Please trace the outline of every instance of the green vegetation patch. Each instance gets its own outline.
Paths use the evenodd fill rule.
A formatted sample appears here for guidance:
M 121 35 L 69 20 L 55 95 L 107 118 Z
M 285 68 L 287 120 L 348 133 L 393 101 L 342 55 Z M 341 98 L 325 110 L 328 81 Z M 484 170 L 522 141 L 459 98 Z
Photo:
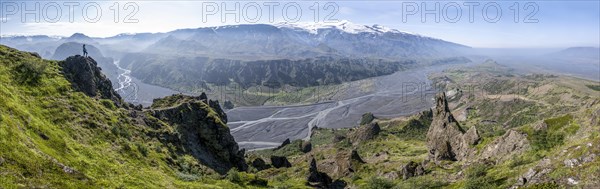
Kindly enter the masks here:
M 566 136 L 575 133 L 579 129 L 579 125 L 573 123 L 573 116 L 569 114 L 562 116 L 545 120 L 544 124 L 548 125 L 546 129 L 542 129 L 538 131 L 534 131 L 531 127 L 526 127 L 522 129 L 528 134 L 528 139 L 531 141 L 532 147 L 535 151 L 544 150 L 548 150 L 556 146 L 562 145 Z
M 596 91 L 600 91 L 600 85 L 586 85 L 587 87 L 591 89 Z

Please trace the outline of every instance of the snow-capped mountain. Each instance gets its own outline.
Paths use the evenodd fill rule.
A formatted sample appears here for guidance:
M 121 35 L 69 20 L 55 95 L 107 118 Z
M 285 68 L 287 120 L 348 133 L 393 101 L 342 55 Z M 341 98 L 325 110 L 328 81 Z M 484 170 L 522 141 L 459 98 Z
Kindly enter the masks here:
M 292 23 L 284 22 L 273 25 L 282 28 L 299 29 L 307 31 L 313 34 L 318 34 L 318 30 L 331 29 L 337 29 L 345 32 L 354 34 L 363 33 L 388 33 L 386 32 L 395 33 L 401 33 L 412 34 L 412 33 L 401 31 L 376 24 L 371 26 L 365 25 L 355 24 L 345 20 L 338 22 L 321 22 L 317 23 L 311 22 L 296 22 Z

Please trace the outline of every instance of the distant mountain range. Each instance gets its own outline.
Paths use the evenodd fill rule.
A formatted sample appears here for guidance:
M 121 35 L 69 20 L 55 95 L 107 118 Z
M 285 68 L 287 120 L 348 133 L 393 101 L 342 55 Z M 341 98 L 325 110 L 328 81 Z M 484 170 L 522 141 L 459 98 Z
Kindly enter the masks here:
M 52 53 L 60 44 L 68 42 L 76 42 L 94 45 L 113 57 L 119 57 L 130 52 L 160 54 L 182 54 L 188 56 L 205 56 L 209 57 L 248 60 L 265 59 L 278 59 L 311 58 L 320 56 L 376 58 L 394 59 L 417 58 L 437 56 L 451 56 L 470 48 L 466 46 L 442 40 L 413 34 L 377 25 L 370 26 L 354 24 L 347 21 L 323 24 L 282 23 L 273 25 L 260 24 L 207 27 L 192 29 L 182 29 L 164 33 L 152 33 L 122 34 L 111 37 L 103 38 L 89 37 L 83 34 L 77 33 L 69 37 L 42 36 L 7 36 L 1 37 L 0 43 L 23 50 L 34 51 L 45 57 L 52 58 Z
M 149 33 L 123 34 L 104 38 L 90 37 L 80 33 L 76 33 L 69 37 L 43 36 L 5 36 L 0 38 L 0 43 L 20 50 L 37 52 L 43 58 L 61 60 L 72 55 L 81 54 L 81 44 L 87 44 L 91 56 L 98 60 L 98 64 L 113 82 L 118 83 L 118 69 L 112 62 L 119 59 L 121 67 L 131 70 L 130 74 L 144 82 L 182 91 L 190 89 L 206 88 L 207 84 L 227 85 L 233 82 L 245 87 L 260 85 L 278 86 L 291 85 L 304 87 L 309 86 L 333 84 L 390 74 L 400 70 L 419 66 L 421 62 L 442 62 L 471 61 L 461 57 L 462 52 L 470 51 L 470 47 L 442 40 L 404 32 L 378 25 L 371 26 L 354 24 L 346 21 L 335 23 L 295 23 L 236 25 L 176 30 L 164 33 Z
M 556 57 L 574 58 L 585 59 L 599 60 L 600 58 L 600 48 L 596 47 L 571 47 L 551 54 L 551 56 Z

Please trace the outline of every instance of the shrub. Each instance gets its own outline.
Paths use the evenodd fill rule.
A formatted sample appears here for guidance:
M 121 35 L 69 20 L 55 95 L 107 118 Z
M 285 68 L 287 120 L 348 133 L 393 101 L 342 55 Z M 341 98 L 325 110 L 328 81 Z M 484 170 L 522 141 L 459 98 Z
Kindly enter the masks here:
M 22 84 L 33 85 L 39 84 L 44 73 L 46 69 L 47 65 L 40 62 L 34 62 L 26 61 L 14 67 L 14 70 L 16 74 L 15 76 L 16 81 Z
M 139 143 L 136 143 L 137 148 L 140 153 L 145 157 L 149 156 L 148 155 L 148 151 L 149 152 L 147 147 Z
M 107 99 L 103 99 L 99 101 L 101 102 L 100 103 L 105 107 L 111 110 L 116 110 L 116 107 L 113 102 Z
M 398 185 L 393 189 L 407 189 L 420 188 L 418 189 L 427 188 L 443 188 L 449 184 L 448 182 L 442 179 L 435 178 L 434 176 L 428 175 L 422 175 L 424 176 L 414 177 L 410 178 L 402 182 L 398 183 Z
M 390 189 L 394 187 L 396 185 L 391 181 L 390 180 L 383 178 L 376 177 L 372 177 L 367 181 L 365 189 L 366 188 L 369 189 Z
M 199 180 L 200 177 L 194 174 L 188 174 L 180 172 L 177 172 L 177 177 L 182 180 L 185 181 L 189 182 Z
M 554 147 L 563 144 L 565 136 L 565 132 L 570 134 L 574 134 L 579 128 L 579 126 L 575 124 L 571 124 L 573 116 L 568 114 L 567 115 L 545 120 L 545 124 L 547 124 L 547 129 L 540 131 L 532 132 L 529 137 L 531 141 L 533 150 L 546 150 Z
M 476 164 L 468 168 L 465 173 L 468 179 L 469 178 L 476 178 L 484 176 L 487 174 L 487 170 L 490 168 L 488 166 L 481 164 Z
M 426 134 L 429 128 L 429 126 L 424 123 L 425 121 L 414 119 L 410 119 L 406 124 L 396 135 L 400 138 L 404 139 L 425 140 L 426 138 Z
M 131 133 L 125 128 L 120 127 L 122 126 L 114 126 L 111 130 L 112 133 L 117 136 L 125 138 L 130 139 L 131 135 Z
M 463 188 L 470 189 L 480 189 L 493 188 L 491 183 L 491 179 L 487 176 L 487 171 L 489 167 L 483 164 L 475 164 L 467 169 L 465 173 L 466 175 L 466 180 L 465 187 Z
M 564 139 L 564 135 L 562 133 L 558 132 L 550 132 L 546 130 L 542 131 L 540 131 L 532 133 L 531 140 L 532 144 L 532 148 L 537 151 L 538 150 L 546 150 L 562 144 Z
M 233 183 L 239 184 L 243 184 L 242 178 L 241 177 L 239 171 L 238 172 L 235 168 L 231 168 L 227 173 L 226 179 Z

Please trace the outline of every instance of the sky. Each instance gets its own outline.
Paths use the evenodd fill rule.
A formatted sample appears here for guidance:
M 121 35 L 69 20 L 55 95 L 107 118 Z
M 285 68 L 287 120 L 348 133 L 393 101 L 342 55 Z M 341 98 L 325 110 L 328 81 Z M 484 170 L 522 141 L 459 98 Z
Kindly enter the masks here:
M 577 46 L 591 46 L 598 47 L 600 43 L 600 0 L 578 1 L 564 1 L 560 0 L 542 1 L 401 1 L 310 1 L 191 1 L 183 0 L 171 1 L 157 0 L 135 1 L 112 1 L 108 0 L 90 1 L 19 1 L 1 0 L 0 5 L 0 35 L 44 35 L 69 36 L 76 32 L 95 37 L 107 37 L 123 33 L 166 32 L 178 29 L 241 24 L 275 24 L 283 22 L 301 22 L 305 23 L 318 22 L 337 22 L 346 20 L 356 24 L 371 25 L 376 24 L 412 33 L 441 39 L 473 47 L 488 48 L 563 48 Z

